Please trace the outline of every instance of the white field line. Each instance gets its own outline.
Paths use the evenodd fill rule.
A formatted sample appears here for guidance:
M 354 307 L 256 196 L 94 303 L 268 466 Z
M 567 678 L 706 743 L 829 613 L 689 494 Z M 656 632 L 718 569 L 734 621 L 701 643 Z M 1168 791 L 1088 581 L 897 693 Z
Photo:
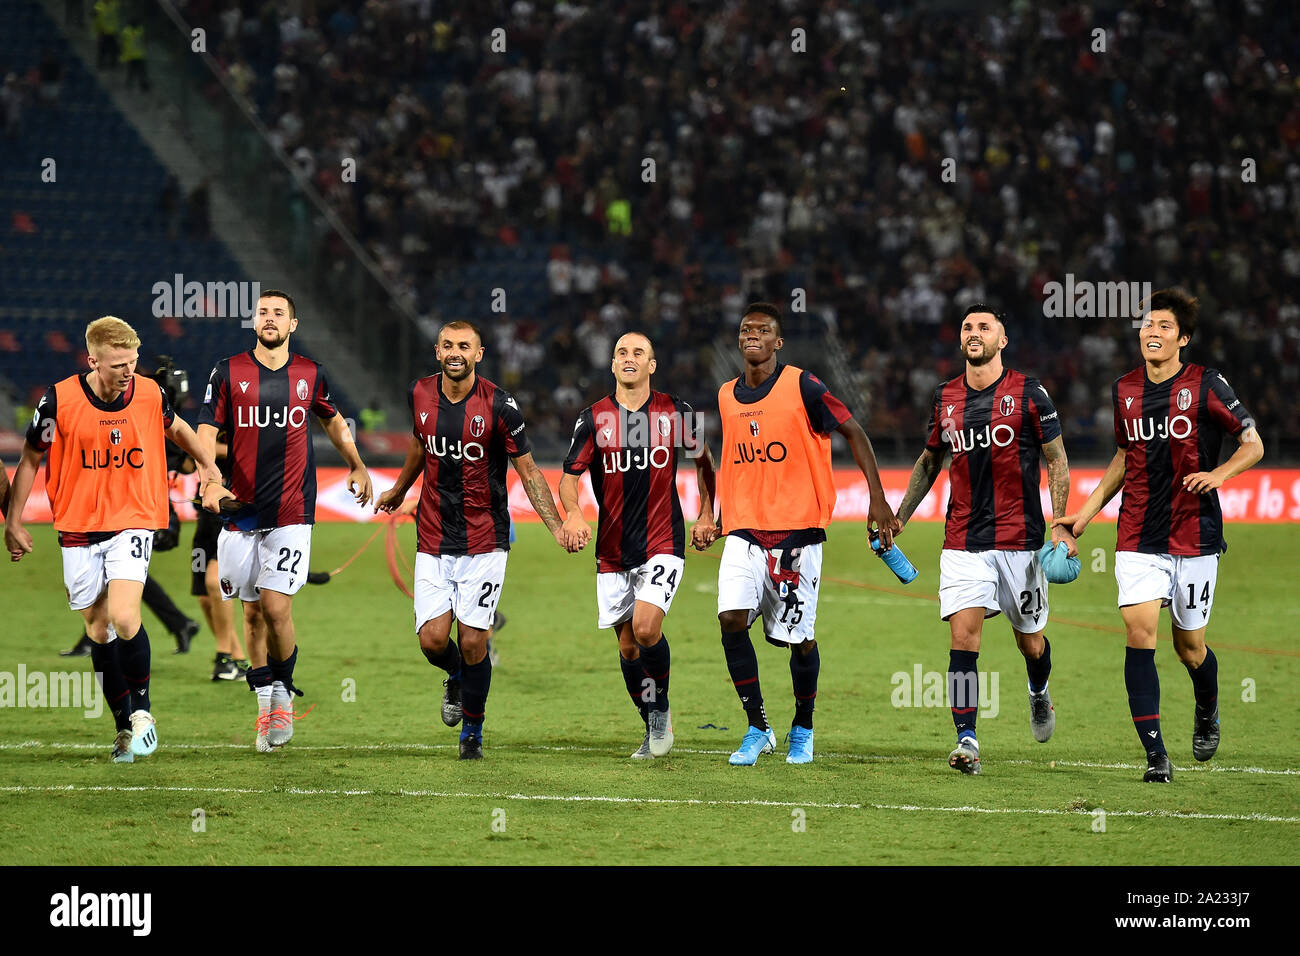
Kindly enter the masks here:
M 80 786 L 76 785 L 42 786 L 11 785 L 0 787 L 0 793 L 134 792 L 172 792 L 250 795 L 357 796 L 450 798 L 626 804 L 651 804 L 717 806 L 745 806 L 826 809 L 862 809 L 864 805 L 853 803 L 825 803 L 755 800 L 720 800 L 689 798 L 666 798 L 587 795 L 526 794 L 497 792 L 469 792 L 397 789 L 393 790 L 360 789 L 356 790 L 285 787 L 265 789 L 229 787 L 150 786 Z
M 737 806 L 835 810 L 867 810 L 928 813 L 972 813 L 994 815 L 1092 816 L 1092 811 L 1084 809 L 1074 810 L 1017 808 L 990 808 L 971 806 L 929 806 L 906 804 L 815 803 L 815 802 L 634 797 L 579 794 L 537 794 L 420 790 L 358 790 L 285 787 L 268 789 L 225 787 L 143 786 L 38 786 L 13 785 L 0 787 L 0 793 L 25 794 L 46 793 L 103 792 L 126 793 L 159 792 L 248 795 L 268 795 L 401 797 L 656 805 Z M 1263 814 L 1212 814 L 1152 809 L 1139 811 L 1106 810 L 1107 817 L 1139 817 L 1173 819 L 1279 823 L 1300 823 L 1300 817 L 1286 817 Z
M 456 748 L 456 744 L 390 743 L 386 744 L 294 745 L 292 751 L 360 751 L 364 752 L 437 751 Z M 1300 769 L 1283 769 L 1205 764 L 1198 766 L 1175 766 L 1178 773 L 1238 773 L 1285 776 L 1300 776 Z M 1045 763 L 1057 767 L 1090 769 L 1145 770 L 1145 765 L 1114 762 L 1107 763 L 1061 760 L 1013 760 L 998 761 L 1006 765 L 1041 766 Z M 109 750 L 107 743 L 30 741 L 0 743 L 0 750 L 52 749 L 57 750 Z M 847 759 L 871 762 L 927 763 L 940 758 L 929 756 L 880 755 L 818 751 L 817 756 L 834 759 Z M 161 750 L 251 750 L 252 744 L 220 743 L 164 743 L 159 744 Z M 584 752 L 616 755 L 622 752 L 606 747 L 526 745 L 516 749 L 549 752 Z M 675 747 L 673 753 L 713 756 L 728 756 L 732 751 Z M 991 767 L 996 761 L 989 761 Z

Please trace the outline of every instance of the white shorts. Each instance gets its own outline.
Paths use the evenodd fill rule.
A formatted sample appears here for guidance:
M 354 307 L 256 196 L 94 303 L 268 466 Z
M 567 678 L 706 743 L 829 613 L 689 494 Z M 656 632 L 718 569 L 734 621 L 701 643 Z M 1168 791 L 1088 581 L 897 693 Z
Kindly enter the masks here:
M 237 596 L 245 602 L 259 601 L 261 590 L 271 590 L 287 595 L 296 594 L 306 582 L 309 571 L 312 525 L 298 524 L 260 531 L 247 532 L 223 528 L 218 537 L 217 557 L 220 587 L 223 599 L 228 600 Z
M 747 624 L 751 625 L 761 612 L 767 639 L 774 643 L 799 644 L 813 639 L 822 562 L 822 543 L 817 543 L 792 550 L 791 572 L 797 572 L 798 579 L 792 590 L 789 581 L 775 582 L 769 568 L 791 557 L 778 550 L 768 551 L 736 535 L 728 535 L 720 564 L 718 586 L 718 611 L 750 610 Z
M 62 548 L 64 579 L 70 610 L 82 610 L 93 606 L 112 580 L 127 580 L 144 583 L 148 575 L 154 532 L 146 529 L 127 529 L 98 544 Z
M 1122 607 L 1159 599 L 1163 607 L 1168 605 L 1173 623 L 1182 630 L 1191 631 L 1206 627 L 1212 608 L 1217 577 L 1219 555 L 1187 556 L 1120 551 L 1115 554 L 1115 574 L 1118 586 L 1118 605 Z
M 494 551 L 475 555 L 434 555 L 417 551 L 414 570 L 414 597 L 415 627 L 417 634 L 423 624 L 451 610 L 458 621 L 469 627 L 487 631 L 492 624 L 505 576 L 508 551 Z
M 635 602 L 640 601 L 659 607 L 667 614 L 684 575 L 684 559 L 670 554 L 658 554 L 648 558 L 644 565 L 625 571 L 597 573 L 598 628 L 612 628 L 633 618 Z
M 1034 634 L 1044 630 L 1049 615 L 1048 584 L 1035 551 L 992 550 L 975 552 L 953 549 L 942 549 L 940 564 L 940 613 L 943 620 L 966 608 L 983 607 L 985 619 L 1004 613 L 1013 629 L 1023 634 Z

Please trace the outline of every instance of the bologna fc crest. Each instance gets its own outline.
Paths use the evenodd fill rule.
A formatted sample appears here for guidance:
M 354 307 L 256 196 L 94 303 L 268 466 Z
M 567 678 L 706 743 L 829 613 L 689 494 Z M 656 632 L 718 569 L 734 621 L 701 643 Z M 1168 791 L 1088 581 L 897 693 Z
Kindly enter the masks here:
M 122 436 L 120 430 L 115 428 L 110 432 L 110 442 L 114 445 L 119 445 L 122 440 Z
M 1010 395 L 1006 395 L 1001 398 L 999 406 L 1002 416 L 1009 416 L 1014 412 L 1015 404 L 1014 398 Z
M 220 580 L 220 586 L 223 594 L 227 596 L 234 595 L 235 589 L 232 583 L 229 579 L 223 577 Z
M 1191 401 L 1191 393 L 1189 389 L 1184 388 L 1179 391 L 1176 400 L 1177 406 L 1180 410 L 1185 411 L 1190 407 Z
M 470 432 L 473 437 L 477 438 L 482 436 L 486 427 L 485 419 L 479 415 L 475 415 L 471 421 L 470 426 Z
M 305 380 L 299 379 L 297 383 L 296 390 L 297 397 L 302 401 L 307 401 L 309 394 L 308 386 Z
M 666 437 L 670 435 L 672 428 L 670 419 L 665 415 L 661 415 L 658 420 L 657 425 L 658 431 L 661 436 Z
M 755 420 L 751 420 L 750 425 L 751 434 L 754 436 L 759 436 L 759 423 Z

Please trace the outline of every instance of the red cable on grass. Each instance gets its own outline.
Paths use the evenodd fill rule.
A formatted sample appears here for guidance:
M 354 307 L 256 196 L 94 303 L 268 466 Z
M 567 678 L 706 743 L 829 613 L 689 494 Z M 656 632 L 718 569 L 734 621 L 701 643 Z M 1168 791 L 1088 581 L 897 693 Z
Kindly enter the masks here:
M 390 575 L 398 589 L 409 598 L 413 599 L 414 595 L 397 569 L 397 557 L 400 553 L 397 548 L 397 538 L 396 527 L 399 516 L 395 512 L 390 519 L 386 528 L 385 541 L 386 560 Z M 402 562 L 409 574 L 411 568 L 407 566 L 403 555 Z M 401 517 L 410 517 L 413 522 L 414 517 L 408 516 Z
M 338 568 L 330 572 L 330 578 L 336 576 L 353 563 L 369 546 L 384 528 L 381 527 L 376 529 L 369 539 L 346 561 Z

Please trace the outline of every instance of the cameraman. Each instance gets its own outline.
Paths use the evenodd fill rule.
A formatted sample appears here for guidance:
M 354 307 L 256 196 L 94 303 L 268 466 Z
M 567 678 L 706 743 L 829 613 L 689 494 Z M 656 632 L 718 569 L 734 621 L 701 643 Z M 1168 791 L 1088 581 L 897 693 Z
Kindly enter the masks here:
M 191 550 L 192 562 L 191 594 L 196 598 L 216 641 L 216 653 L 212 681 L 233 681 L 243 679 L 249 665 L 234 626 L 233 606 L 221 598 L 217 565 L 217 538 L 222 526 L 220 517 L 204 510 L 196 498 L 196 521 Z M 160 356 L 160 367 L 154 375 L 171 399 L 174 395 L 184 398 L 189 394 L 188 373 L 175 367 L 170 357 Z M 193 473 L 195 466 L 193 460 L 169 443 L 169 467 L 183 474 Z M 219 438 L 216 450 L 216 462 L 224 480 L 229 479 L 230 469 L 227 444 Z M 179 407 L 173 398 L 173 408 Z

